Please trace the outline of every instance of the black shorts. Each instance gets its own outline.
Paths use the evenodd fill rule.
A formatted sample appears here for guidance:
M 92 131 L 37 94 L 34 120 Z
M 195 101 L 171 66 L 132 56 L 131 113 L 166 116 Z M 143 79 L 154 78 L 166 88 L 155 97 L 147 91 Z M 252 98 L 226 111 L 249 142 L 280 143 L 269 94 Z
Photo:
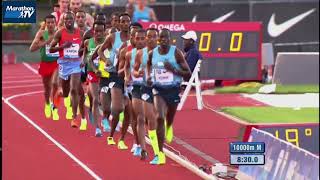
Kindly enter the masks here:
M 112 88 L 117 88 L 122 90 L 122 93 L 124 93 L 124 80 L 121 76 L 120 78 L 116 73 L 110 73 L 109 82 L 109 86 L 110 90 Z
M 84 70 L 85 71 L 81 70 L 81 83 L 85 83 L 87 80 L 87 67 L 85 64 Z
M 106 93 L 106 94 L 110 93 L 109 86 L 109 82 L 110 82 L 109 78 L 103 78 L 101 77 L 99 82 L 99 86 L 100 92 Z
M 143 86 L 139 85 L 133 85 L 132 94 L 132 98 L 139 99 L 141 99 L 142 94 L 141 91 L 141 87 Z
M 152 104 L 153 102 L 153 100 L 152 87 L 145 86 L 141 86 L 141 99 L 144 101 Z
M 176 87 L 172 87 L 168 88 L 159 87 L 155 86 L 154 88 L 153 86 L 152 92 L 154 96 L 161 96 L 167 104 L 168 105 L 175 105 L 180 103 L 180 95 L 179 97 L 180 91 L 180 86 Z

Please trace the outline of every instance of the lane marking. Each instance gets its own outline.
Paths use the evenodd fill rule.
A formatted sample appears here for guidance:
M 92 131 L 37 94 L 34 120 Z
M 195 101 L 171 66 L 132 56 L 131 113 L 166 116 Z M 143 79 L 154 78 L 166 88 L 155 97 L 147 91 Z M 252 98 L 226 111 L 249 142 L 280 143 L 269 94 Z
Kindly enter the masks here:
M 6 84 L 17 83 L 21 83 L 36 82 L 41 82 L 41 79 L 31 79 L 33 80 L 20 80 L 6 81 L 2 81 L 2 84 Z M 19 78 L 21 79 L 21 77 Z
M 21 88 L 32 87 L 36 87 L 43 86 L 43 84 L 30 84 L 32 85 L 28 85 L 14 86 L 8 86 L 2 87 L 2 89 L 6 89 L 17 88 Z
M 35 91 L 24 93 L 13 95 L 7 98 L 4 98 L 8 101 L 12 100 L 11 99 L 23 96 L 26 96 L 34 94 L 42 93 L 45 91 L 42 90 L 40 91 Z
M 12 104 L 8 101 L 13 98 L 23 96 L 23 94 L 15 94 L 17 95 L 11 96 L 6 99 L 3 96 L 2 99 L 3 101 L 24 119 L 28 122 L 36 129 L 39 131 L 47 138 L 52 142 L 66 154 L 73 160 L 78 164 L 86 171 L 95 179 L 100 180 L 102 180 L 102 178 L 100 177 L 95 173 L 88 167 L 83 163 L 69 151 L 62 145 L 53 138 L 45 131 L 35 123 L 28 117 L 18 109 Z M 37 92 L 28 92 L 30 93 L 29 94 L 33 93 L 35 94 Z M 24 93 L 24 94 L 28 94 L 29 93 Z M 39 93 L 38 91 L 37 93 Z
M 23 61 L 23 65 L 33 72 L 34 74 L 39 75 L 37 70 L 36 70 L 28 64 L 24 62 Z

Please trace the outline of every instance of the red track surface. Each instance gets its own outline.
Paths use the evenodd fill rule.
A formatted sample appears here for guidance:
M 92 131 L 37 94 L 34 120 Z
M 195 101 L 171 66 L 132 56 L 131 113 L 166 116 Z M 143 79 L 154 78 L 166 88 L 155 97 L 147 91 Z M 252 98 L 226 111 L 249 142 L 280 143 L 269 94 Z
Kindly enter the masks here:
M 44 118 L 43 109 L 44 98 L 42 93 L 39 93 L 31 95 L 18 97 L 10 101 L 15 107 L 21 111 L 73 154 L 99 176 L 105 179 L 162 179 L 166 178 L 177 179 L 200 179 L 192 173 L 175 162 L 167 158 L 167 165 L 159 167 L 150 166 L 147 162 L 143 162 L 136 158 L 128 151 L 120 151 L 115 147 L 106 146 L 106 134 L 101 138 L 97 138 L 93 136 L 94 131 L 90 125 L 86 132 L 79 132 L 79 130 L 70 128 L 70 123 L 64 119 L 65 112 L 63 107 L 59 110 L 60 120 L 56 122 Z M 37 130 L 27 122 L 7 105 L 3 103 L 3 152 L 4 158 L 3 165 L 4 179 L 42 179 L 87 179 L 91 177 L 87 172 Z M 182 110 L 177 113 L 174 125 L 174 135 L 198 150 L 223 163 L 228 163 L 229 159 L 228 148 L 228 142 L 237 141 L 241 125 L 213 111 L 206 109 L 201 111 L 195 110 L 196 106 L 196 101 L 194 96 L 189 96 Z M 6 98 L 12 95 L 43 90 L 42 86 L 10 88 L 14 86 L 28 86 L 41 83 L 41 78 L 21 64 L 15 65 L 7 65 L 3 66 L 3 97 Z M 230 106 L 262 106 L 263 104 L 242 97 L 238 95 L 215 95 L 213 96 L 203 96 L 205 103 L 213 107 Z M 199 165 L 204 163 L 213 164 L 193 152 L 178 144 L 176 140 L 170 145 L 172 147 L 193 162 Z M 4 83 L 10 81 L 16 81 L 19 80 L 38 80 L 38 82 L 30 82 Z M 131 147 L 133 138 L 128 132 L 126 143 Z M 149 157 L 151 158 L 152 150 L 148 146 Z M 37 69 L 38 64 L 33 64 L 32 67 Z M 11 76 L 18 76 L 21 78 L 15 79 Z

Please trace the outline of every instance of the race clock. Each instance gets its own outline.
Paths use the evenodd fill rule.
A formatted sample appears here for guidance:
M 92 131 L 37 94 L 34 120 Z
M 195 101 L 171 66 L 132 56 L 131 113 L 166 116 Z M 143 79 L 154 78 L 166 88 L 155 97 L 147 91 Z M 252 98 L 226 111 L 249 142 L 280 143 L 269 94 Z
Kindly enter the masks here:
M 200 78 L 210 78 L 222 80 L 261 80 L 261 63 L 262 27 L 261 23 L 255 22 L 227 22 L 223 23 L 199 22 L 195 23 L 187 22 L 158 22 L 154 23 L 142 23 L 145 29 L 151 27 L 159 29 L 166 28 L 171 31 L 172 39 L 172 43 L 182 50 L 183 48 L 183 40 L 181 36 L 188 31 L 192 30 L 196 32 L 198 37 L 197 42 L 198 48 L 204 59 L 202 63 L 200 74 Z

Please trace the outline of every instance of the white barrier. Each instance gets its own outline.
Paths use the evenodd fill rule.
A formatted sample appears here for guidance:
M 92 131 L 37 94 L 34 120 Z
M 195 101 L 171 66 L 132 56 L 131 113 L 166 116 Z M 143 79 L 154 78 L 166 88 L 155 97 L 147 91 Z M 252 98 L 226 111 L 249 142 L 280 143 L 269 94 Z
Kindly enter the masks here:
M 247 166 L 243 165 L 239 166 L 239 171 L 236 178 L 240 179 L 275 180 L 303 180 L 301 179 L 310 180 L 319 180 L 319 157 L 303 149 L 297 147 L 283 140 L 278 139 L 271 134 L 267 132 L 253 128 L 248 142 L 265 142 L 265 165 L 255 166 Z

